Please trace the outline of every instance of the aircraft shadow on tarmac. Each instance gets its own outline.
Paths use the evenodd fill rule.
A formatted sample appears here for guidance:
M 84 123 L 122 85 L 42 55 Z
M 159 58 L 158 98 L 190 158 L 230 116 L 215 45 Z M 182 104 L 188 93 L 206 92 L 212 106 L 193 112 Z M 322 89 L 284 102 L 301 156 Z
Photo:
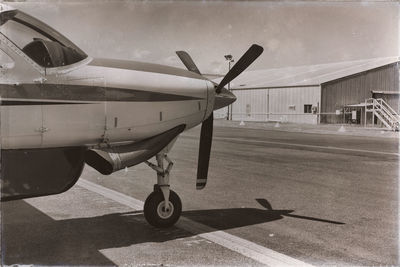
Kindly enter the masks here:
M 165 229 L 157 229 L 147 224 L 141 211 L 122 213 L 114 213 L 96 217 L 55 220 L 23 201 L 14 201 L 2 204 L 2 263 L 7 265 L 16 264 L 65 265 L 114 265 L 116 264 L 99 252 L 103 249 L 125 247 L 136 244 L 151 242 L 163 242 L 193 236 L 194 234 L 176 227 Z M 343 224 L 339 222 L 291 214 L 294 210 L 274 210 L 267 200 L 263 199 L 256 199 L 265 209 L 243 208 L 186 211 L 181 214 L 187 218 L 218 230 L 223 230 L 269 222 L 281 219 L 286 216 L 326 223 Z

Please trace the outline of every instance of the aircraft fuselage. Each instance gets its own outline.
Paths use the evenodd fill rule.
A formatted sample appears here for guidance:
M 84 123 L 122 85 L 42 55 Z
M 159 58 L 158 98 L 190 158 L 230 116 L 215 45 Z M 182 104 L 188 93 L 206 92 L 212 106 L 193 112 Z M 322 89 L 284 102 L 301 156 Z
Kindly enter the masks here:
M 40 73 L 20 76 L 6 75 L 14 69 L 3 70 L 4 78 L 0 85 L 1 107 L 1 123 L 2 149 L 9 149 L 78 146 L 84 145 L 91 146 L 138 140 L 164 132 L 178 125 L 186 124 L 186 129 L 196 126 L 211 114 L 215 95 L 213 83 L 195 73 L 181 69 L 153 64 L 137 62 L 105 59 L 88 59 L 67 70 L 54 68 L 41 75 Z
M 1 201 L 6 201 L 61 193 L 72 187 L 79 178 L 86 164 L 106 175 L 144 162 L 157 172 L 157 183 L 144 208 L 145 217 L 153 226 L 166 227 L 173 225 L 179 217 L 182 209 L 179 197 L 169 187 L 169 173 L 172 167 L 172 162 L 167 155 L 179 135 L 184 131 L 202 123 L 200 138 L 196 189 L 202 189 L 206 185 L 212 140 L 213 110 L 227 106 L 236 100 L 235 96 L 223 87 L 248 67 L 262 52 L 262 48 L 256 45 L 251 47 L 218 85 L 203 77 L 191 58 L 185 51 L 176 51 L 177 55 L 188 70 L 148 63 L 108 59 L 93 59 L 61 34 L 46 24 L 23 12 L 0 4 L 0 143 L 2 164 L 1 173 Z M 157 165 L 149 161 L 152 157 L 156 158 Z

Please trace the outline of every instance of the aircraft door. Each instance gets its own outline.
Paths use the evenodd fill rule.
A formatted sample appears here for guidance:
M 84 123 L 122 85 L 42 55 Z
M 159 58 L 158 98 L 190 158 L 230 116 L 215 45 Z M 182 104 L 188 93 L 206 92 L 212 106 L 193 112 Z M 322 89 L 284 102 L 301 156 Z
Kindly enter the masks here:
M 51 95 L 53 99 L 57 99 L 56 103 L 43 106 L 43 146 L 47 147 L 78 146 L 84 144 L 98 144 L 104 139 L 105 125 L 105 83 L 103 78 L 79 78 L 69 79 L 67 78 L 63 81 L 57 80 L 53 80 L 53 84 L 43 88 L 41 93 Z
M 8 100 L 4 100 L 0 99 L 1 106 L 0 107 L 0 126 L 1 148 L 6 149 L 12 148 L 17 149 L 21 147 L 30 148 L 40 147 L 42 143 L 42 107 L 39 105 L 31 105 L 19 102 L 15 102 Z M 0 85 L 0 91 L 3 91 L 4 85 Z
M 5 45 L 4 41 L 0 37 L 0 126 L 1 148 L 6 149 L 11 148 L 16 149 L 22 147 L 40 147 L 42 142 L 42 135 L 41 131 L 42 125 L 42 108 L 39 102 L 32 102 L 31 97 L 40 93 L 33 83 L 34 80 L 40 77 L 40 73 L 30 69 L 28 64 L 24 62 L 17 56 Z

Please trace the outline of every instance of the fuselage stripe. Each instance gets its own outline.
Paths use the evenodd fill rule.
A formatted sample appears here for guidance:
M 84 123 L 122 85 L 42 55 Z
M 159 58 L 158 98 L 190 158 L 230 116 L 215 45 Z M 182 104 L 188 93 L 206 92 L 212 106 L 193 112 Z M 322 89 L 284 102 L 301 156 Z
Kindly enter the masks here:
M 110 101 L 121 102 L 158 102 L 175 101 L 198 100 L 202 100 L 202 98 L 182 95 L 165 93 L 133 89 L 115 88 L 96 86 L 81 85 L 61 84 L 20 84 L 16 85 L 8 84 L 0 84 L 0 100 L 3 104 L 6 99 L 9 99 L 9 103 L 18 104 L 17 101 L 21 102 L 26 101 L 30 102 L 37 101 L 45 102 L 50 101 L 59 101 L 56 103 L 47 103 L 50 104 L 69 104 L 69 102 L 81 101 L 84 102 L 106 102 Z
M 40 101 L 20 100 L 11 100 L 3 99 L 1 100 L 0 101 L 0 106 L 13 106 L 32 105 L 61 105 L 80 104 L 89 104 L 91 103 L 81 102 L 70 102 L 46 101 Z

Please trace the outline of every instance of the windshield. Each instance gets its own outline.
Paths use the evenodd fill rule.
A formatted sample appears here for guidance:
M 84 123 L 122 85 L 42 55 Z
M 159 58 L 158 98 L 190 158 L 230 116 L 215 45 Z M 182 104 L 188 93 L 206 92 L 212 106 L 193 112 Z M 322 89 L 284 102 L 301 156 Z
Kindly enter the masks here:
M 27 55 L 38 64 L 43 67 L 56 67 L 68 65 L 75 63 L 87 58 L 87 55 L 77 46 L 61 34 L 42 22 L 18 10 L 11 10 L 0 13 L 0 32 L 6 36 Z

